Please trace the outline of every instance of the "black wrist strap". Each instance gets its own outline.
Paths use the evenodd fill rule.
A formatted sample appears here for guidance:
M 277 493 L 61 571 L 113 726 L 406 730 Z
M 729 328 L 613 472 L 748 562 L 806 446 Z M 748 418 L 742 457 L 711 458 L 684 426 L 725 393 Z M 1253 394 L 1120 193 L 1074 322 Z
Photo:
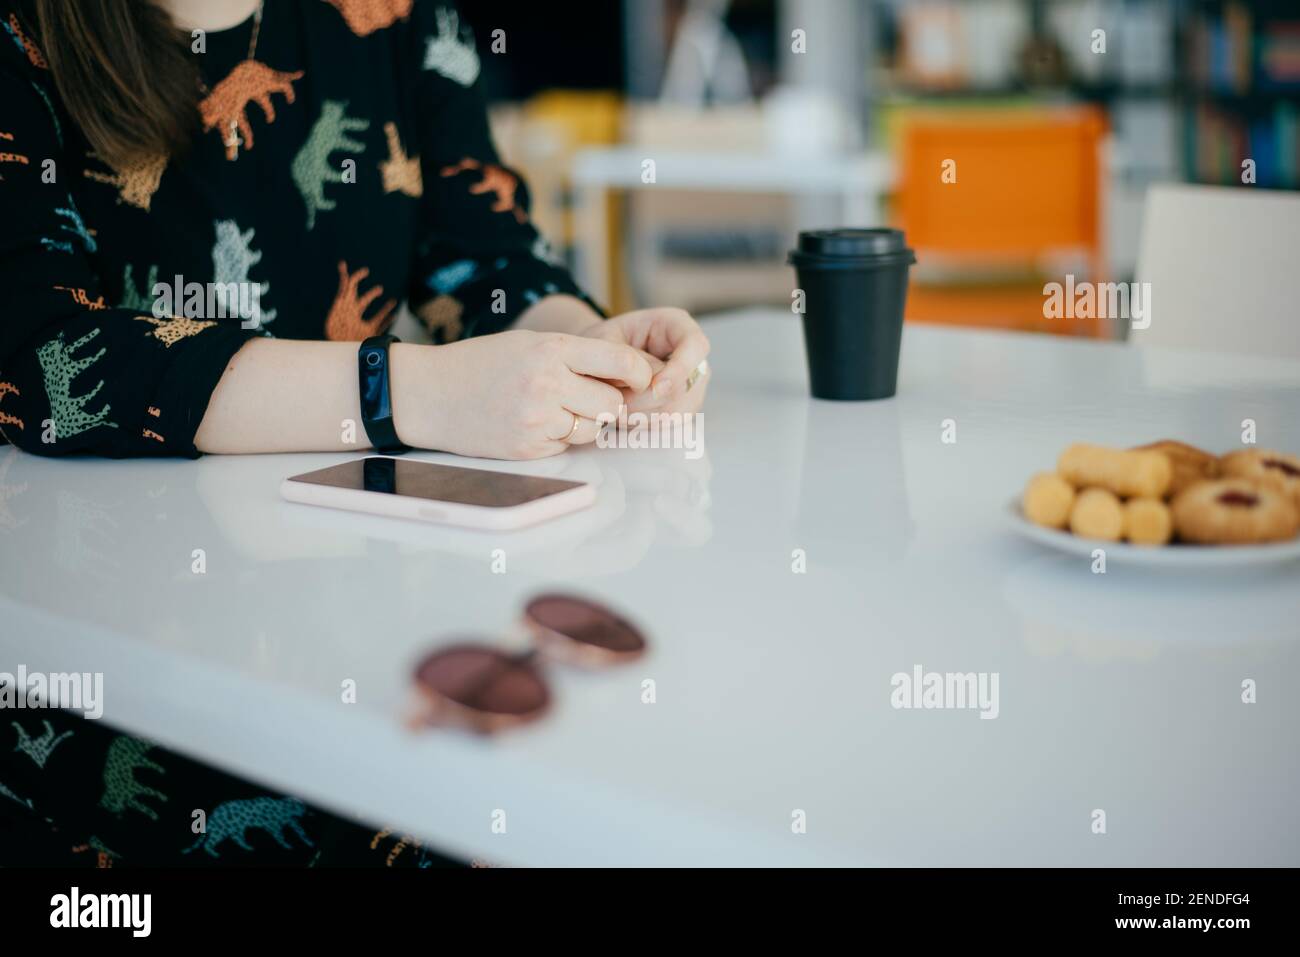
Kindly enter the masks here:
M 389 345 L 400 340 L 390 335 L 378 335 L 362 341 L 358 355 L 359 391 L 363 426 L 372 446 L 376 451 L 397 454 L 410 450 L 398 438 L 394 424 L 389 371 Z

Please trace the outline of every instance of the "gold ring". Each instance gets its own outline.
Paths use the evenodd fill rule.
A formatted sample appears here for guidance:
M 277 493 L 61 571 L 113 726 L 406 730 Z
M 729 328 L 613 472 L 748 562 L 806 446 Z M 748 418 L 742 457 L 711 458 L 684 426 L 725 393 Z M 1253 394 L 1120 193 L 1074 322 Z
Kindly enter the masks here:
M 703 359 L 688 376 L 686 382 L 686 391 L 689 391 L 696 383 L 701 378 L 709 373 L 709 364 L 707 359 Z
M 566 435 L 561 441 L 568 442 L 576 433 L 580 425 L 581 419 L 577 414 L 570 412 L 573 417 L 573 423 L 572 427 Z

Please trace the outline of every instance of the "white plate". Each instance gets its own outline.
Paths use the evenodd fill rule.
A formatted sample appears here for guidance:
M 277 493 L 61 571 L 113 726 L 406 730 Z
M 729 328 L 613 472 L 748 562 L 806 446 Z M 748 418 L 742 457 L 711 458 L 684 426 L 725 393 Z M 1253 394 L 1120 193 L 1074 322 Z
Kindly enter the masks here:
M 1083 538 L 1068 532 L 1039 526 L 1024 518 L 1018 497 L 1008 504 L 1007 512 L 1012 528 L 1024 537 L 1057 550 L 1090 558 L 1095 549 L 1104 548 L 1107 561 L 1156 567 L 1192 569 L 1241 567 L 1249 565 L 1284 562 L 1300 559 L 1300 537 L 1286 542 L 1257 545 L 1211 546 L 1176 544 L 1159 547 L 1141 546 Z

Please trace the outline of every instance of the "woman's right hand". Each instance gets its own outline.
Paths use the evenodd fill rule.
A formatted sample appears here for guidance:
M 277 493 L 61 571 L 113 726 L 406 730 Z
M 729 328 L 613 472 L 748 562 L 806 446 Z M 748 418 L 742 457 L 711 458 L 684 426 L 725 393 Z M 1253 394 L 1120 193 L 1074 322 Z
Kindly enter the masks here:
M 646 357 L 632 346 L 565 334 L 514 330 L 438 346 L 393 344 L 391 386 L 393 392 L 394 422 L 399 438 L 410 446 L 471 456 L 504 459 L 531 459 L 557 454 L 570 445 L 593 442 L 600 428 L 596 420 L 604 413 L 615 417 L 624 397 L 613 381 L 639 393 L 648 387 L 654 371 Z

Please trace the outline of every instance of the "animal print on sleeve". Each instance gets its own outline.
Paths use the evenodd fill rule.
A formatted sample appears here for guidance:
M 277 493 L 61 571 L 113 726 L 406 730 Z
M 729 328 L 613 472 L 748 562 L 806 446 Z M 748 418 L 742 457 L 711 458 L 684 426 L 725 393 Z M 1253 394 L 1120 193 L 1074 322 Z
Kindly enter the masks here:
M 363 295 L 359 294 L 360 284 L 369 276 L 369 269 L 363 267 L 354 273 L 349 273 L 346 261 L 338 263 L 339 289 L 326 321 L 326 338 L 333 341 L 360 341 L 372 336 L 380 334 L 391 324 L 396 301 L 391 299 L 384 303 L 374 315 L 367 319 L 364 314 L 371 304 L 383 294 L 383 286 L 375 286 Z
M 27 155 L 11 151 L 11 145 L 15 139 L 13 134 L 0 129 L 0 164 L 19 164 L 24 166 L 29 165 L 30 160 Z M 4 179 L 3 171 L 0 171 L 0 180 Z
M 468 186 L 469 194 L 477 196 L 490 194 L 493 198 L 491 210 L 497 213 L 510 213 L 518 223 L 523 224 L 528 220 L 527 212 L 516 201 L 516 193 L 519 188 L 519 179 L 501 166 L 465 157 L 459 163 L 445 167 L 439 172 L 443 178 L 454 177 L 465 172 L 474 172 L 480 177 Z
M 23 420 L 0 409 L 0 426 L 8 425 L 13 426 L 21 430 L 25 429 L 25 424 Z M 8 394 L 12 394 L 18 397 L 22 396 L 17 386 L 10 382 L 0 382 L 0 402 Z
M 86 226 L 70 195 L 67 199 L 68 206 L 54 209 L 55 216 L 62 220 L 59 224 L 59 231 L 70 234 L 70 239 L 58 239 L 47 237 L 42 238 L 41 243 L 47 250 L 60 252 L 69 255 L 74 255 L 76 250 L 71 239 L 78 240 L 86 253 L 94 253 L 97 249 L 96 241 Z
M 102 378 L 90 391 L 73 396 L 74 379 L 99 361 L 107 353 L 104 347 L 92 354 L 84 354 L 79 358 L 73 358 L 73 353 L 80 350 L 100 334 L 100 329 L 96 328 L 69 345 L 62 332 L 39 348 L 37 354 L 45 380 L 45 386 L 56 438 L 61 439 L 71 438 L 87 430 L 101 426 L 117 428 L 117 424 L 108 418 L 111 407 L 107 402 L 95 413 L 87 412 L 85 407 L 99 394 L 105 384 Z
M 24 32 L 16 14 L 10 13 L 6 21 L 0 21 L 0 25 L 24 54 L 33 67 L 43 70 L 48 70 L 48 64 L 44 56 L 31 39 Z
M 179 317 L 164 319 L 156 318 L 150 315 L 136 317 L 138 321 L 145 321 L 155 327 L 148 333 L 169 348 L 181 340 L 198 334 L 205 329 L 215 327 L 217 322 L 208 320 L 197 320 Z

